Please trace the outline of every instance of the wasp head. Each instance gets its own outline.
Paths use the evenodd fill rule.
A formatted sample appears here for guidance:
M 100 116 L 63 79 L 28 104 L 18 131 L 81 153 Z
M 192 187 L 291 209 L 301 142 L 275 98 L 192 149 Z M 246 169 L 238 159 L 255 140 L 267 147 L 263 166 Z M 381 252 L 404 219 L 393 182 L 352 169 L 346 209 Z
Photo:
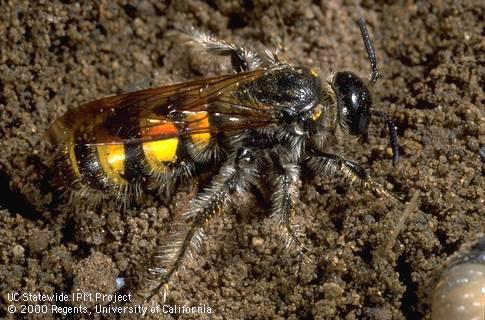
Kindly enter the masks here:
M 393 153 L 393 163 L 396 164 L 399 156 L 398 149 L 396 127 L 391 119 L 386 113 L 372 110 L 372 99 L 367 85 L 362 79 L 353 73 L 348 71 L 343 71 L 335 74 L 331 82 L 331 86 L 336 95 L 337 109 L 337 114 L 340 124 L 347 128 L 349 133 L 356 136 L 361 136 L 366 135 L 371 115 L 376 115 L 384 120 L 388 128 L 390 135 L 390 142 Z M 371 84 L 375 83 L 371 79 Z
M 358 76 L 351 72 L 337 72 L 333 78 L 331 85 L 336 95 L 337 101 L 337 113 L 339 118 L 348 129 L 350 134 L 360 136 L 366 134 L 371 114 L 372 103 L 369 91 L 366 85 Z

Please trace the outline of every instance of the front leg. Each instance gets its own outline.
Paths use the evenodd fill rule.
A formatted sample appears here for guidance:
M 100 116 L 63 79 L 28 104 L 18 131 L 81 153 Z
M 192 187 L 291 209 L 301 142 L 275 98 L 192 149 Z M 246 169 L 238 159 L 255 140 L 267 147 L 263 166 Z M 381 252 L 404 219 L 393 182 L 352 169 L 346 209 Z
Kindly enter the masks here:
M 355 162 L 350 160 L 347 160 L 338 155 L 317 151 L 319 150 L 311 149 L 308 152 L 307 162 L 309 167 L 318 173 L 323 171 L 329 174 L 335 174 L 335 172 L 341 172 L 351 183 L 360 182 L 362 186 L 382 195 L 390 196 L 399 200 L 403 200 L 398 196 L 391 192 L 377 182 L 366 172 L 362 166 Z
M 195 200 L 191 203 L 190 208 L 183 216 L 184 221 L 178 225 L 178 230 L 175 230 L 170 236 L 165 247 L 154 257 L 154 264 L 156 265 L 148 270 L 151 275 L 150 283 L 152 284 L 145 302 L 149 300 L 158 293 L 162 293 L 163 301 L 165 301 L 168 288 L 173 284 L 174 277 L 184 266 L 187 259 L 192 258 L 199 250 L 205 237 L 203 229 L 215 214 L 224 212 L 231 203 L 231 196 L 237 192 L 247 191 L 250 185 L 255 184 L 256 174 L 255 157 L 250 149 L 242 148 L 234 155 L 233 163 L 225 165 L 221 168 L 221 171 L 209 188 L 198 195 Z

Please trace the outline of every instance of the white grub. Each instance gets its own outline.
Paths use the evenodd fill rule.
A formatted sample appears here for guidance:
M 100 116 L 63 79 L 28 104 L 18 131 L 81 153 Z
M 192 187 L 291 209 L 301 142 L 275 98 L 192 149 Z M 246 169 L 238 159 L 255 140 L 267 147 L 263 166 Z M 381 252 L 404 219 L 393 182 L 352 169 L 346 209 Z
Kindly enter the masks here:
M 485 237 L 483 237 L 463 254 L 452 260 L 447 269 L 442 273 L 433 293 L 431 320 L 449 320 L 453 319 L 466 320 L 481 320 L 485 319 Z

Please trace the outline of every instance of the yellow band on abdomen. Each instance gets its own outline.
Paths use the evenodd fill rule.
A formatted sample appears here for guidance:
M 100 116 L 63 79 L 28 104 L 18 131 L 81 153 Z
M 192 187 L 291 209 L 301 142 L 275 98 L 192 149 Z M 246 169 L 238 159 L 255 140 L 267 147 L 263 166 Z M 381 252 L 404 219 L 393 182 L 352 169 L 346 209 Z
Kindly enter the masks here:
M 209 119 L 208 113 L 204 111 L 205 112 L 196 112 L 189 114 L 186 118 L 188 125 L 189 130 L 194 131 L 206 131 L 206 133 L 195 133 L 190 135 L 192 141 L 195 147 L 202 149 L 208 146 L 210 142 L 211 134 L 207 132 L 210 128 Z
M 179 145 L 179 139 L 177 136 L 178 130 L 174 123 L 164 120 L 165 121 L 145 119 L 141 124 L 144 129 L 142 132 L 142 138 L 151 139 L 154 141 L 143 142 L 142 146 L 145 158 L 148 164 L 152 170 L 159 171 L 166 170 L 166 162 L 176 163 L 177 159 L 177 149 Z
M 108 144 L 106 145 L 97 145 L 96 147 L 99 160 L 101 166 L 103 170 L 106 175 L 113 183 L 118 184 L 126 184 L 127 182 L 123 177 L 125 169 L 125 165 L 126 157 L 125 150 L 123 144 Z
M 75 152 L 74 136 L 71 132 L 69 139 L 68 144 L 65 146 L 63 151 L 65 155 L 67 155 L 69 160 L 70 168 L 72 168 L 72 171 L 76 179 L 80 177 L 81 177 L 81 175 Z
M 159 168 L 166 162 L 176 162 L 177 159 L 176 154 L 179 142 L 177 138 L 164 139 L 166 140 L 147 142 L 143 143 L 143 149 L 146 160 L 151 168 Z

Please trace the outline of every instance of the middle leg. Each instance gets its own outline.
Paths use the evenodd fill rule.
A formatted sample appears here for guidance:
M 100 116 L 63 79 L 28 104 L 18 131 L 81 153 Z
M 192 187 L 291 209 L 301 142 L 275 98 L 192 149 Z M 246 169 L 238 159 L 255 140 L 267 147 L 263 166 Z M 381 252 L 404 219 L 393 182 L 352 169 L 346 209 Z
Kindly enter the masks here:
M 296 212 L 296 204 L 299 197 L 299 186 L 300 182 L 299 175 L 299 166 L 292 164 L 287 164 L 282 166 L 281 171 L 274 184 L 274 193 L 272 199 L 272 211 L 271 218 L 282 228 L 282 237 L 285 243 L 284 249 L 288 251 L 291 249 L 295 248 L 299 255 L 301 256 L 308 251 L 302 240 L 303 233 L 300 226 L 291 222 Z

